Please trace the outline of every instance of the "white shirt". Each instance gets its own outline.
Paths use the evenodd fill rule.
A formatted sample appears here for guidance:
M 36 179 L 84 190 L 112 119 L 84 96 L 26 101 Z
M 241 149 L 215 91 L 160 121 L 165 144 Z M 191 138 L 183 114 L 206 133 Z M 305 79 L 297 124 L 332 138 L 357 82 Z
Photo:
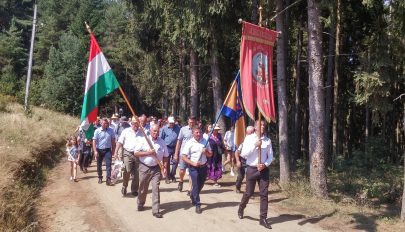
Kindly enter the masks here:
M 227 146 L 231 149 L 233 150 L 235 145 L 234 144 L 234 131 L 228 131 L 225 133 L 224 140 L 224 141 L 226 145 Z
M 245 137 L 245 138 L 240 156 L 246 159 L 246 164 L 250 166 L 256 166 L 258 163 L 258 149 L 255 145 L 256 141 L 260 138 L 254 133 L 252 134 Z M 262 136 L 261 155 L 261 162 L 265 164 L 267 166 L 269 166 L 273 160 L 273 153 L 271 141 L 268 137 L 264 136 Z
M 187 155 L 188 158 L 193 162 L 198 162 L 198 161 L 204 164 L 207 162 L 207 158 L 205 154 L 201 153 L 206 143 L 207 145 L 206 149 L 211 152 L 211 148 L 209 144 L 207 144 L 207 142 L 208 141 L 203 138 L 199 141 L 197 141 L 193 136 L 193 138 L 187 141 L 183 149 L 182 150 L 182 155 Z
M 156 157 L 157 155 L 158 160 L 162 161 L 164 157 L 168 157 L 169 155 L 167 147 L 164 141 L 164 140 L 159 137 L 158 137 L 156 141 L 153 141 L 151 137 L 149 135 L 149 140 L 150 140 L 156 152 Z M 139 139 L 135 148 L 135 152 L 139 152 L 141 151 L 145 152 L 150 150 L 150 147 L 148 143 L 145 138 L 140 138 L 142 139 Z M 143 157 L 139 157 L 140 162 L 148 166 L 154 166 L 158 165 L 158 164 L 155 159 L 151 156 L 141 156 Z
M 130 127 L 123 130 L 118 140 L 118 143 L 122 144 L 124 149 L 130 152 L 134 152 L 135 150 L 136 144 L 140 142 L 138 140 L 143 137 L 142 136 L 141 132 L 138 130 L 136 132 Z

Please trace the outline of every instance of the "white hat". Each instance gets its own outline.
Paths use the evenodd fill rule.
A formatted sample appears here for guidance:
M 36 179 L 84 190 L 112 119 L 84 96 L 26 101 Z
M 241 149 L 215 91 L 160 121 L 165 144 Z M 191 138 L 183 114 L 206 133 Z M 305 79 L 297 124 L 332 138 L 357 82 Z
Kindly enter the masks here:
M 174 117 L 173 116 L 169 116 L 171 117 L 168 117 L 168 123 L 175 123 Z

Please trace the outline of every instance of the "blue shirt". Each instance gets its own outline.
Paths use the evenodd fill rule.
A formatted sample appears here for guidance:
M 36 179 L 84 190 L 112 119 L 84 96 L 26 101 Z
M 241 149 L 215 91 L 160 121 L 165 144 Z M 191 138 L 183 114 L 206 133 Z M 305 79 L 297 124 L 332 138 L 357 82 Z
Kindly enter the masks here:
M 164 141 L 167 147 L 168 147 L 169 153 L 173 153 L 177 142 L 177 138 L 179 134 L 180 130 L 180 127 L 177 125 L 175 125 L 171 128 L 167 125 L 163 127 L 160 132 L 160 136 Z
M 114 129 L 108 128 L 104 129 L 101 127 L 97 129 L 96 129 L 94 133 L 93 139 L 96 143 L 96 148 L 99 149 L 103 149 L 112 148 L 112 139 L 115 139 L 115 134 L 113 130 Z

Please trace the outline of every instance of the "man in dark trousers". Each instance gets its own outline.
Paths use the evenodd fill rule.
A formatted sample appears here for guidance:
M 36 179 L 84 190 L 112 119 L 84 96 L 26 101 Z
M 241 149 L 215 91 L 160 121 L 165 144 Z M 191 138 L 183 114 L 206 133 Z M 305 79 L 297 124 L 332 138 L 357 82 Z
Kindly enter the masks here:
M 201 215 L 200 193 L 204 185 L 207 175 L 207 167 L 206 163 L 207 161 L 207 157 L 211 157 L 213 153 L 212 154 L 211 148 L 207 142 L 202 136 L 201 129 L 197 126 L 192 127 L 192 133 L 193 137 L 187 141 L 182 152 L 182 158 L 185 163 L 189 165 L 189 170 L 192 186 L 190 197 L 192 202 L 192 204 L 196 206 L 196 213 Z
M 249 201 L 250 197 L 253 195 L 256 182 L 259 184 L 260 200 L 260 219 L 259 223 L 266 228 L 271 229 L 271 224 L 267 222 L 268 200 L 269 172 L 269 166 L 273 160 L 273 152 L 270 138 L 264 135 L 265 124 L 264 121 L 256 121 L 255 128 L 256 133 L 246 136 L 244 141 L 242 150 L 240 156 L 246 159 L 247 170 L 246 171 L 246 190 L 241 200 L 238 210 L 238 217 L 243 220 L 244 210 Z M 258 149 L 261 148 L 261 162 L 258 162 Z
M 106 172 L 106 185 L 108 186 L 112 185 L 111 180 L 111 173 L 112 153 L 115 149 L 115 134 L 113 130 L 109 126 L 109 122 L 107 118 L 103 118 L 101 122 L 101 127 L 95 130 L 93 138 L 93 148 L 97 161 L 98 184 L 101 184 L 103 179 L 102 170 L 102 163 L 105 158 Z

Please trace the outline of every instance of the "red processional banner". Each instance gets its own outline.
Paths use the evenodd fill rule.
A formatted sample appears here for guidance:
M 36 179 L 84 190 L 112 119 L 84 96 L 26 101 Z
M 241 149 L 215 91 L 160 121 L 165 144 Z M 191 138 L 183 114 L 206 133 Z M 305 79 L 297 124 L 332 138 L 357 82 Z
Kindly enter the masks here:
M 245 22 L 243 24 L 241 45 L 240 54 L 240 62 L 241 84 L 243 102 L 247 115 L 254 120 L 255 110 L 257 105 L 259 110 L 268 122 L 275 121 L 275 112 L 274 97 L 272 77 L 272 69 L 273 47 L 277 37 L 277 32 L 269 29 Z

